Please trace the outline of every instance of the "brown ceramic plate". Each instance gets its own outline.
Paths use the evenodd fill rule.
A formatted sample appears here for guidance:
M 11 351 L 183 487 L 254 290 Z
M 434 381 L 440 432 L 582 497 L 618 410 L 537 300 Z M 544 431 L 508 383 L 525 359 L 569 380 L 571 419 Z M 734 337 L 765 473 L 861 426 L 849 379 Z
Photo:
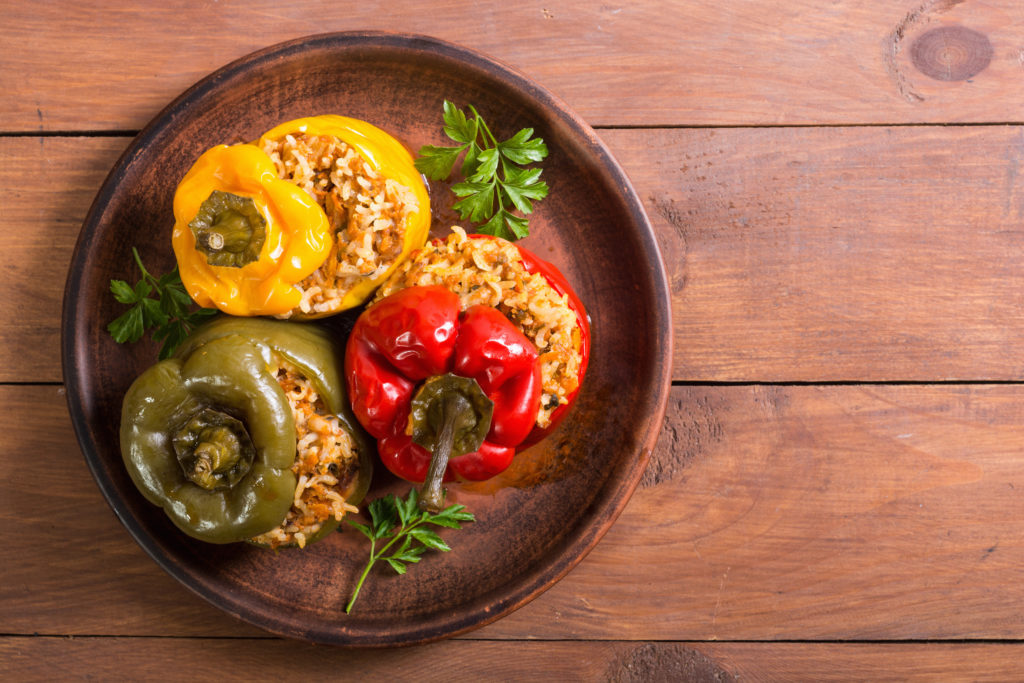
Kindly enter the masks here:
M 252 54 L 207 76 L 168 106 L 133 141 L 101 187 L 80 234 L 66 286 L 62 348 L 68 402 L 77 436 L 97 484 L 128 531 L 164 570 L 220 609 L 272 632 L 317 642 L 350 645 L 412 644 L 453 635 L 486 624 L 525 604 L 567 573 L 598 541 L 621 511 L 642 475 L 663 418 L 670 379 L 671 331 L 668 287 L 652 229 L 626 176 L 594 132 L 559 100 L 515 70 L 472 51 L 426 37 L 377 33 L 340 33 L 295 40 Z M 137 279 L 131 255 L 133 244 L 155 273 L 174 266 L 169 242 L 173 188 L 195 158 L 208 146 L 254 138 L 277 123 L 303 116 L 335 112 L 374 122 L 416 149 L 425 143 L 444 144 L 440 117 L 444 98 L 476 108 L 500 136 L 531 125 L 550 147 L 543 173 L 552 191 L 538 206 L 524 245 L 561 268 L 587 306 L 593 322 L 593 349 L 587 378 L 574 409 L 552 437 L 518 456 L 512 468 L 496 481 L 451 490 L 449 499 L 466 504 L 479 521 L 445 535 L 454 551 L 430 554 L 401 578 L 383 566 L 372 573 L 351 616 L 342 610 L 368 553 L 366 540 L 350 528 L 302 551 L 272 553 L 244 545 L 212 546 L 187 538 L 135 490 L 122 465 L 117 438 L 121 399 L 131 380 L 156 360 L 156 346 L 145 343 L 119 347 L 105 331 L 106 324 L 124 310 L 107 291 L 111 278 Z M 378 468 L 369 499 L 388 492 L 405 493 L 409 487 Z M 434 187 L 435 212 L 442 223 L 450 203 L 445 187 Z M 352 319 L 345 315 L 327 323 L 342 339 Z

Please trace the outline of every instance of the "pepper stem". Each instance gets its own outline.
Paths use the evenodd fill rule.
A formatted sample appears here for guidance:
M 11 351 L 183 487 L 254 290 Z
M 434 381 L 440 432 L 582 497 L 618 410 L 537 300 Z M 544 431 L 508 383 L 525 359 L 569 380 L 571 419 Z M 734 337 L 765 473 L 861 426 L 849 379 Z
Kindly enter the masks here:
M 249 471 L 255 458 L 255 450 L 244 424 L 231 416 L 214 409 L 204 408 L 192 416 L 173 436 L 172 445 L 183 472 L 187 478 L 197 485 L 207 490 L 217 490 L 231 488 Z
M 266 222 L 252 198 L 236 195 L 215 189 L 202 204 L 196 216 L 189 224 L 196 241 L 195 249 L 205 255 L 209 265 L 229 267 L 241 267 L 258 259 L 266 237 Z
M 455 435 L 455 429 L 461 413 L 470 408 L 468 401 L 458 394 L 449 394 L 443 398 L 443 421 L 441 430 L 437 437 L 427 474 L 420 492 L 419 507 L 434 513 L 439 512 L 443 507 L 444 500 L 443 481 L 454 443 Z
M 441 511 L 444 501 L 443 481 L 450 459 L 479 449 L 490 427 L 494 404 L 486 395 L 474 379 L 448 374 L 428 378 L 411 402 L 408 432 L 417 444 L 431 451 L 431 460 L 421 489 L 419 507 L 432 512 Z

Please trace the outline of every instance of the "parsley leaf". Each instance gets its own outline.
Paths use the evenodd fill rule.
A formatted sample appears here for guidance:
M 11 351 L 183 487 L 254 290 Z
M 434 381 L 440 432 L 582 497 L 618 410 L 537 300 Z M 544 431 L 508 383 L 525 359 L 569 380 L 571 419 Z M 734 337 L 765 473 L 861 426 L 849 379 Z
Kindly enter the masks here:
M 443 106 L 444 111 L 443 116 L 445 122 L 444 133 L 457 142 L 474 143 L 477 137 L 479 129 L 479 123 L 477 119 L 469 120 L 464 113 L 451 102 L 445 99 Z
M 542 139 L 538 138 L 531 139 L 534 132 L 534 128 L 527 128 L 521 130 L 509 140 L 499 143 L 498 147 L 503 155 L 507 157 L 516 164 L 527 164 L 541 161 L 547 156 L 548 150 Z
M 404 575 L 408 569 L 407 565 L 419 562 L 423 554 L 430 549 L 446 553 L 452 549 L 437 533 L 424 525 L 432 525 L 456 529 L 461 528 L 461 523 L 476 521 L 472 513 L 466 512 L 464 505 L 452 505 L 436 513 L 419 509 L 419 494 L 414 487 L 405 499 L 400 499 L 392 494 L 375 500 L 368 505 L 371 522 L 369 526 L 349 520 L 345 520 L 370 540 L 370 558 L 345 609 L 346 613 L 350 613 L 362 587 L 373 566 L 380 560 L 384 560 L 397 574 Z M 378 550 L 376 542 L 389 539 Z
M 463 150 L 461 147 L 437 147 L 428 145 L 421 148 L 419 152 L 421 156 L 415 160 L 415 167 L 431 179 L 443 179 L 450 175 L 456 161 Z
M 192 330 L 204 321 L 218 313 L 213 309 L 200 308 L 193 311 L 193 303 L 183 286 L 177 268 L 157 278 L 150 274 L 143 264 L 137 250 L 133 247 L 134 259 L 143 277 L 133 286 L 122 280 L 111 280 L 110 289 L 118 303 L 132 306 L 129 310 L 108 324 L 107 329 L 117 343 L 132 343 L 141 339 L 147 329 L 153 328 L 152 339 L 163 344 L 158 357 L 162 360 L 170 357 Z M 150 297 L 155 292 L 156 298 Z
M 524 128 L 507 140 L 498 141 L 474 107 L 469 105 L 469 115 L 445 99 L 443 117 L 444 123 L 443 132 L 458 145 L 450 146 L 427 145 L 420 148 L 415 164 L 416 168 L 433 180 L 443 180 L 451 175 L 459 157 L 464 154 L 461 172 L 464 180 L 452 186 L 452 192 L 460 199 L 453 206 L 463 219 L 479 224 L 479 232 L 514 240 L 529 235 L 528 215 L 533 212 L 533 203 L 547 196 L 549 187 L 540 178 L 541 168 L 525 168 L 528 164 L 541 162 L 549 153 L 543 139 L 534 137 L 534 128 Z

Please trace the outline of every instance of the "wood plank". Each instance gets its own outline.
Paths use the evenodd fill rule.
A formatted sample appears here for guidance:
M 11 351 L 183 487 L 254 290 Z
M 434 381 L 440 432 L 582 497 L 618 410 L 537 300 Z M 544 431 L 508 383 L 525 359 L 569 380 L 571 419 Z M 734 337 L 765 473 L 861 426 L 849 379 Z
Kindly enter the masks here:
M 698 381 L 947 380 L 1018 380 L 1024 377 L 1024 296 L 1019 283 L 1024 264 L 1020 248 L 1024 182 L 1018 170 L 1024 150 L 1024 128 L 1012 127 L 940 127 L 602 131 L 603 136 L 630 175 L 655 226 L 672 283 L 675 338 L 674 379 Z
M 568 579 L 510 617 L 489 627 L 488 635 L 500 638 L 528 628 L 535 637 L 601 638 L 610 622 L 622 638 L 727 640 L 738 639 L 897 639 L 1022 638 L 1024 623 L 1020 610 L 1024 589 L 1015 577 L 1024 562 L 1024 473 L 1019 454 L 1024 438 L 1024 386 L 868 386 L 680 387 L 673 390 L 665 426 L 643 484 L 607 536 Z
M 517 612 L 468 635 L 466 639 L 637 640 L 855 640 L 1024 639 L 1019 569 L 1024 563 L 1024 473 L 1018 453 L 1024 440 L 1024 386 L 727 386 L 674 388 L 667 421 L 644 481 L 608 535 L 563 581 Z M 0 619 L 6 634 L 214 636 L 258 634 L 202 602 L 163 574 L 134 544 L 102 499 L 77 452 L 57 387 L 0 386 L 0 470 Z M 45 506 L 35 492 L 40 471 L 48 474 Z
M 256 674 L 262 679 L 331 678 L 358 673 L 360 680 L 489 680 L 520 681 L 539 680 L 631 682 L 662 681 L 731 681 L 750 680 L 995 681 L 1018 679 L 1024 645 L 1017 643 L 896 644 L 826 643 L 742 643 L 526 642 L 450 641 L 419 647 L 388 650 L 386 657 L 379 651 L 331 649 L 273 639 L 206 640 L 155 638 L 22 638 L 0 637 L 0 674 L 11 681 L 92 677 L 100 679 L 163 680 L 171 670 L 176 680 L 229 680 Z
M 1024 295 L 1017 283 L 1024 268 L 1021 252 L 1022 126 L 812 129 L 610 130 L 601 133 L 632 179 L 654 224 L 673 289 L 675 336 L 674 378 L 688 381 L 1017 380 L 1024 378 Z M 0 302 L 0 381 L 60 381 L 59 323 L 64 274 L 79 226 L 98 187 L 128 140 L 124 138 L 0 138 L 0 153 L 13 162 L 0 167 L 0 186 L 14 188 L 0 207 L 0 268 L 13 275 L 7 295 Z M 20 168 L 42 166 L 53 184 L 45 187 L 24 184 Z
M 60 381 L 60 320 L 66 276 L 75 242 L 91 203 L 102 182 L 128 143 L 128 138 L 4 138 L 0 137 L 0 187 L 4 187 L 4 199 L 0 203 L 0 271 L 3 275 L 4 292 L 0 303 L 0 381 Z M 31 169 L 48 182 L 26 182 L 26 169 Z
M 843 0 L 839 2 L 748 0 L 726 3 L 702 0 L 600 4 L 579 0 L 558 3 L 445 0 L 427 12 L 413 5 L 340 4 L 328 5 L 310 0 L 288 2 L 222 2 L 204 9 L 200 21 L 190 2 L 62 2 L 6 4 L 4 50 L 0 52 L 0 89 L 7 94 L 0 109 L 3 131 L 78 131 L 139 129 L 183 90 L 208 73 L 248 53 L 285 40 L 330 30 L 379 30 L 428 34 L 482 51 L 521 70 L 563 98 L 593 125 L 727 125 L 1018 121 L 1024 105 L 1024 94 L 1018 86 L 1021 70 L 1020 47 L 1024 42 L 1024 8 L 1019 3 L 913 0 L 881 6 L 871 0 Z M 945 50 L 929 51 L 918 41 L 930 30 L 954 28 Z
M 639 653 L 648 648 L 661 656 L 652 667 L 657 672 L 661 661 L 685 661 L 686 652 L 693 652 L 711 662 L 712 672 L 720 679 L 728 680 L 734 675 L 736 680 L 846 681 L 869 680 L 878 682 L 889 681 L 1002 681 L 1019 679 L 1021 672 L 1021 643 L 895 643 L 891 644 L 861 643 L 701 643 L 676 654 L 685 645 L 654 645 L 638 648 Z

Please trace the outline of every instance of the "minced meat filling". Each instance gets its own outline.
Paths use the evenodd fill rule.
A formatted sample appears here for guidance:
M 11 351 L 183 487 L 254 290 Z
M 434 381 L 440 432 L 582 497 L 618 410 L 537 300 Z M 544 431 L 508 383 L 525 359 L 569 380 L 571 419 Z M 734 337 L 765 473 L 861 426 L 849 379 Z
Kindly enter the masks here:
M 291 406 L 297 435 L 296 459 L 291 469 L 298 479 L 292 506 L 280 526 L 254 538 L 255 542 L 275 548 L 281 545 L 294 545 L 304 547 L 308 539 L 320 530 L 324 522 L 331 518 L 340 521 L 346 512 L 357 512 L 357 508 L 347 503 L 342 493 L 357 474 L 358 458 L 353 441 L 336 416 L 330 414 L 312 384 L 292 366 L 282 362 L 277 372 L 278 380 Z
M 392 179 L 383 177 L 348 144 L 331 135 L 295 134 L 265 143 L 264 150 L 275 164 L 279 176 L 305 189 L 323 208 L 329 220 L 334 240 L 331 253 L 320 268 L 298 285 L 304 296 L 299 308 L 306 314 L 337 311 L 345 294 L 362 280 L 381 277 L 402 253 L 407 217 L 418 210 L 418 202 L 412 190 Z

